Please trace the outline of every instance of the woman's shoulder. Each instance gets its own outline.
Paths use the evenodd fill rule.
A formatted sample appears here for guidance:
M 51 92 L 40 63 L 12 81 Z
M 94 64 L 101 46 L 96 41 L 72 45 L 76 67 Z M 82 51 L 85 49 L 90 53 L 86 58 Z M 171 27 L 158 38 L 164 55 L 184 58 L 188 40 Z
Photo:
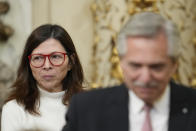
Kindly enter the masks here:
M 11 100 L 7 102 L 2 106 L 5 107 L 9 107 L 12 106 L 10 107 L 14 106 L 18 106 L 18 104 L 16 100 L 14 99 L 15 100 Z
M 8 131 L 8 130 L 10 131 L 17 130 L 23 126 L 26 119 L 25 118 L 26 113 L 25 112 L 24 107 L 19 104 L 18 104 L 16 100 L 11 100 L 9 101 L 3 105 L 2 111 L 1 122 L 2 128 L 1 126 L 2 131 Z
M 3 110 L 15 110 L 15 111 L 19 110 L 23 110 L 23 106 L 17 103 L 18 102 L 14 99 L 15 100 L 11 100 L 7 102 L 3 105 Z

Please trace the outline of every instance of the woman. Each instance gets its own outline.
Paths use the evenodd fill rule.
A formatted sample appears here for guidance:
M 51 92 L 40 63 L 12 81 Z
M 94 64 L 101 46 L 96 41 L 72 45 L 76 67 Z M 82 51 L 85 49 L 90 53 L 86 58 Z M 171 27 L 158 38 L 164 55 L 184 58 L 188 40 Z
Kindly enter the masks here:
M 17 74 L 17 78 L 13 85 L 13 89 L 4 106 L 2 112 L 2 131 L 32 130 L 53 131 L 60 131 L 65 123 L 64 117 L 66 112 L 67 106 L 72 95 L 75 93 L 82 91 L 83 73 L 81 65 L 73 43 L 70 37 L 66 31 L 62 27 L 55 25 L 46 24 L 39 27 L 33 31 L 27 40 L 23 54 L 21 60 Z

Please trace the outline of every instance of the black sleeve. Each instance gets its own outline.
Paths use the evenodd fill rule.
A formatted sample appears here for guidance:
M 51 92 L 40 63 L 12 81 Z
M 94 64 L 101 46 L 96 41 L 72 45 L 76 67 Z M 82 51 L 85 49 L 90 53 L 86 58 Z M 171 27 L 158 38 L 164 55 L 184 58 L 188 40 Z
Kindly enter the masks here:
M 75 104 L 76 106 L 76 102 L 75 98 L 76 100 L 75 96 L 73 96 L 70 102 L 67 113 L 65 117 L 66 121 L 66 125 L 63 127 L 62 131 L 77 131 L 77 125 L 76 116 L 76 112 L 75 109 L 76 111 Z

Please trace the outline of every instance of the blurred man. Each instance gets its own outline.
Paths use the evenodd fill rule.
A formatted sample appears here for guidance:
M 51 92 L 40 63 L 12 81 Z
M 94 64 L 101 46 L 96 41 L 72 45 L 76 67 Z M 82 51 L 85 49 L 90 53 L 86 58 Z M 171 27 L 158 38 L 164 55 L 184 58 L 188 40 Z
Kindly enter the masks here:
M 117 47 L 120 59 L 120 63 L 124 77 L 124 84 L 110 88 L 96 90 L 76 95 L 72 99 L 66 118 L 67 124 L 62 131 L 196 131 L 196 91 L 192 89 L 174 83 L 171 79 L 177 68 L 177 62 L 179 54 L 179 46 L 180 42 L 179 33 L 175 25 L 170 21 L 157 14 L 149 12 L 142 13 L 139 13 L 135 15 L 127 22 L 118 35 L 118 43 Z

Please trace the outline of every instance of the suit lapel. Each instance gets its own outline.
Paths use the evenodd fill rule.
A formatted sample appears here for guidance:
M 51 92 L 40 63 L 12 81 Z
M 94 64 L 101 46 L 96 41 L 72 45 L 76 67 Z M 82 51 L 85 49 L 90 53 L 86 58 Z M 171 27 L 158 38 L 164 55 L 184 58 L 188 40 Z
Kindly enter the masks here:
M 107 116 L 112 119 L 110 119 L 110 123 L 112 124 L 113 129 L 111 130 L 116 131 L 122 130 L 123 131 L 128 131 L 128 100 L 128 92 L 127 88 L 123 85 L 122 85 L 118 87 L 117 87 L 113 93 L 116 93 L 114 94 L 110 94 L 109 98 L 108 96 L 107 104 L 110 105 L 109 108 L 110 110 L 107 111 Z
M 170 107 L 169 124 L 169 131 L 186 131 L 188 119 L 189 111 L 189 109 L 187 101 L 188 98 L 187 97 L 189 94 L 181 87 L 171 82 L 170 89 L 171 87 L 171 94 L 170 99 L 171 99 L 170 103 Z

